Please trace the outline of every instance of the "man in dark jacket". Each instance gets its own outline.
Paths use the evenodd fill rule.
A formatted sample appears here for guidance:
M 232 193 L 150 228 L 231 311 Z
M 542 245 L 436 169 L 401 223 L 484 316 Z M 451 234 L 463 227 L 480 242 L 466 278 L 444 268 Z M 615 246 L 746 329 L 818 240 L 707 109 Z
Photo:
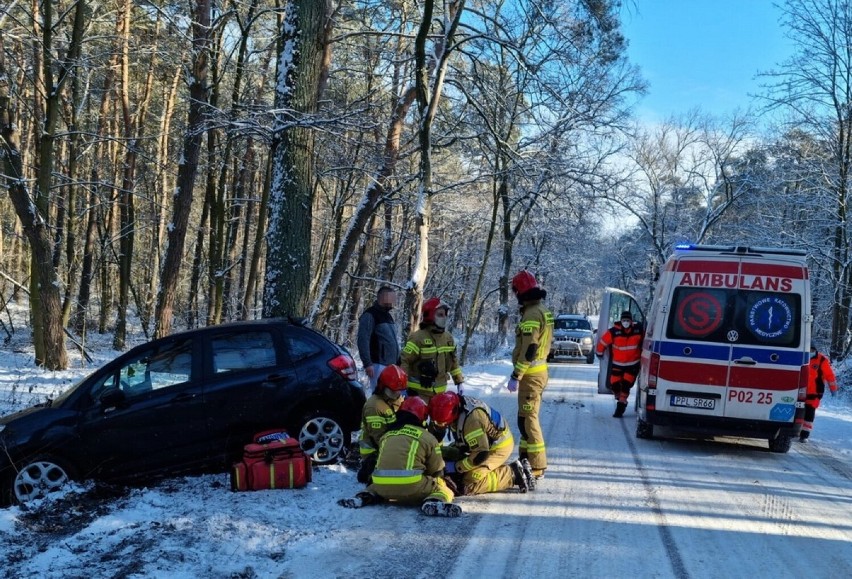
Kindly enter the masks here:
M 385 366 L 399 363 L 400 347 L 397 335 L 397 329 L 393 318 L 390 313 L 396 302 L 396 294 L 393 288 L 385 285 L 378 289 L 376 301 L 371 307 L 364 311 L 359 320 L 357 344 L 361 361 L 372 387 L 375 389 L 378 378 Z

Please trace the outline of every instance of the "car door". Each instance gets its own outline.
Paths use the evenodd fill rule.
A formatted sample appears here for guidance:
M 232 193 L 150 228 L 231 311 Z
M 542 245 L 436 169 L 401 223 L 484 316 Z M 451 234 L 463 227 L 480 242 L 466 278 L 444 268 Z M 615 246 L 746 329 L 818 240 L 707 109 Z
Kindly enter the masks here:
M 635 322 L 639 322 L 644 326 L 645 316 L 635 297 L 629 293 L 615 288 L 606 287 L 603 295 L 595 338 L 595 349 L 601 335 L 614 325 L 620 318 L 622 312 L 630 311 Z M 600 361 L 600 369 L 598 375 L 598 394 L 613 394 L 609 387 L 610 382 L 611 364 L 610 351 L 606 349 Z
M 207 334 L 205 338 L 205 378 L 204 393 L 207 425 L 213 454 L 223 459 L 238 454 L 259 429 L 282 428 L 286 409 L 281 407 L 280 391 L 295 389 L 297 379 L 278 331 L 271 325 L 232 327 Z
M 94 465 L 94 473 L 107 478 L 130 478 L 169 471 L 180 471 L 206 459 L 208 444 L 208 436 L 204 416 L 200 374 L 198 342 L 188 338 L 159 342 L 136 351 L 132 356 L 123 358 L 91 385 L 88 395 L 81 401 L 81 451 L 87 453 L 87 462 Z

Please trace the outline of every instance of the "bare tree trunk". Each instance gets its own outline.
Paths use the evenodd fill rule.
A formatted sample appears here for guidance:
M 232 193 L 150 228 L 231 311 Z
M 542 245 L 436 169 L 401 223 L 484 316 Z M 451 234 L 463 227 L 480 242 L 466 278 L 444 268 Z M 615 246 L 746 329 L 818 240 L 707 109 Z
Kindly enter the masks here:
M 189 93 L 190 102 L 187 125 L 184 140 L 182 161 L 179 165 L 172 222 L 168 234 L 168 245 L 162 269 L 161 282 L 156 311 L 155 337 L 161 337 L 171 333 L 180 267 L 183 257 L 188 224 L 193 198 L 193 191 L 198 168 L 202 139 L 206 126 L 208 93 L 207 78 L 209 37 L 210 29 L 210 0 L 196 0 L 193 14 L 192 31 L 193 35 L 192 74 Z
M 311 243 L 314 171 L 313 163 L 314 147 L 313 129 L 299 125 L 315 112 L 324 75 L 323 68 L 330 29 L 328 23 L 332 3 L 328 0 L 295 0 L 290 3 L 283 30 L 279 53 L 276 105 L 279 116 L 273 138 L 273 180 L 271 189 L 265 288 L 263 316 L 268 317 L 305 315 L 307 306 L 311 275 Z

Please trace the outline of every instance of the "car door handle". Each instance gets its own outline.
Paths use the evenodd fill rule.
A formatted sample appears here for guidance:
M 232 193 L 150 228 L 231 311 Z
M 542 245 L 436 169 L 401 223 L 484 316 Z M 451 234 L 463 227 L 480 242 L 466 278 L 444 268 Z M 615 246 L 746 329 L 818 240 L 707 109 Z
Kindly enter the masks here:
M 288 379 L 290 377 L 285 374 L 271 374 L 263 381 L 262 386 L 267 387 L 276 387 L 282 382 Z
M 744 357 L 733 361 L 737 364 L 750 365 L 756 365 L 757 363 L 755 360 L 749 357 Z
M 187 393 L 179 394 L 172 398 L 172 402 L 184 402 L 189 401 L 195 398 L 197 396 L 194 394 Z

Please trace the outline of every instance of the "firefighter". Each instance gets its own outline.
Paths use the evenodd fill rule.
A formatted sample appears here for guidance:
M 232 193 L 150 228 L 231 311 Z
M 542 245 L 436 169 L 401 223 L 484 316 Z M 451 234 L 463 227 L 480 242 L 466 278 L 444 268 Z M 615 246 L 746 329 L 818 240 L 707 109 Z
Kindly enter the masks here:
M 626 409 L 630 391 L 638 375 L 640 369 L 641 349 L 644 336 L 644 332 L 640 324 L 634 323 L 632 315 L 629 311 L 623 311 L 619 321 L 601 335 L 596 348 L 596 355 L 600 358 L 608 347 L 611 351 L 611 361 L 610 386 L 616 401 L 616 407 L 613 417 L 622 417 Z
M 554 317 L 541 303 L 548 293 L 539 287 L 533 274 L 524 269 L 513 277 L 511 287 L 519 302 L 521 319 L 516 328 L 516 338 L 512 356 L 513 370 L 507 385 L 509 391 L 518 393 L 518 425 L 520 432 L 519 454 L 522 459 L 528 459 L 535 477 L 540 479 L 544 474 L 547 464 L 545 442 L 539 419 L 540 408 L 543 394 L 548 382 L 548 369 L 546 361 L 550 351 L 553 333 Z
M 835 396 L 838 389 L 834 372 L 827 357 L 817 351 L 815 345 L 811 344 L 810 350 L 809 375 L 803 427 L 800 436 L 800 441 L 804 442 L 808 439 L 813 428 L 816 410 L 819 406 L 827 384 L 832 396 Z
M 386 501 L 402 504 L 420 504 L 422 512 L 426 515 L 456 517 L 461 514 L 461 507 L 452 504 L 454 494 L 443 478 L 444 461 L 438 441 L 424 426 L 428 413 L 428 406 L 424 400 L 416 396 L 411 396 L 405 399 L 397 412 L 395 421 L 381 439 L 376 467 L 372 475 L 372 482 L 365 491 L 357 493 L 354 498 L 340 499 L 337 504 L 350 508 L 358 508 Z
M 368 484 L 376 462 L 380 439 L 395 420 L 396 413 L 403 401 L 403 395 L 407 387 L 407 376 L 401 367 L 392 364 L 385 367 L 378 377 L 376 386 L 373 393 L 367 400 L 362 410 L 361 435 L 359 443 L 360 463 L 357 479 L 360 483 Z
M 529 462 L 525 459 L 506 464 L 514 446 L 513 435 L 506 420 L 486 403 L 476 399 L 451 392 L 444 392 L 433 397 L 429 404 L 429 417 L 436 428 L 449 428 L 455 437 L 453 445 L 442 450 L 446 463 L 445 471 L 461 489 L 460 494 L 471 495 L 502 491 L 517 486 L 522 493 L 535 489 L 535 481 Z
M 456 348 L 452 335 L 446 331 L 449 306 L 438 298 L 432 297 L 422 305 L 422 319 L 419 329 L 410 335 L 403 349 L 401 358 L 402 366 L 408 375 L 408 394 L 420 396 L 427 402 L 435 395 L 447 391 L 448 376 L 450 376 L 457 387 L 459 393 L 463 393 L 463 375 L 457 361 Z

